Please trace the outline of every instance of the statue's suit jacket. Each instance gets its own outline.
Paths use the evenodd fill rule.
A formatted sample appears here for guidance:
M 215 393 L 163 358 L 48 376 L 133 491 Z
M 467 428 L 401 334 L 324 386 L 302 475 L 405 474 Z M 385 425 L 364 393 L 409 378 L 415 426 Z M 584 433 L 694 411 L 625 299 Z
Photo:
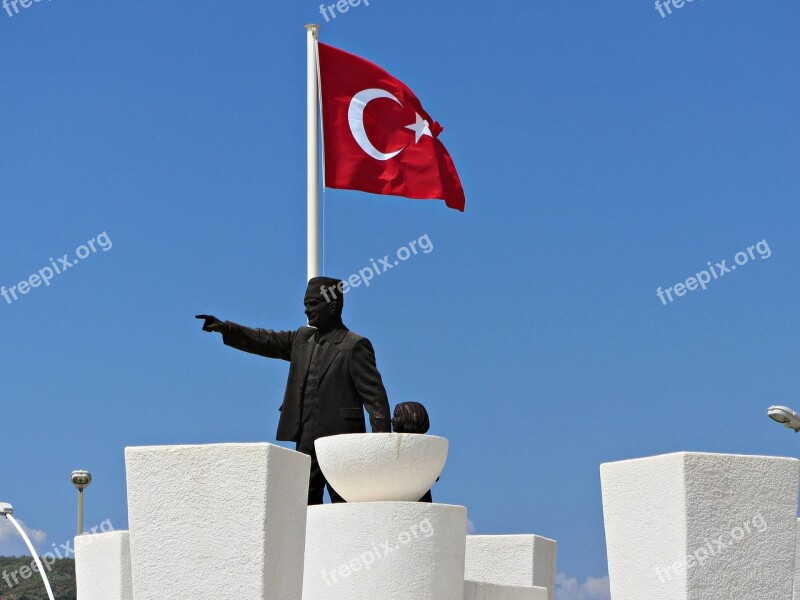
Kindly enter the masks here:
M 322 426 L 322 436 L 366 432 L 363 408 L 368 410 L 372 432 L 391 432 L 391 425 L 387 395 L 376 365 L 374 350 L 368 339 L 343 328 L 332 333 L 323 346 L 319 379 L 320 422 Z M 302 327 L 295 331 L 275 331 L 249 328 L 228 321 L 223 329 L 223 340 L 226 345 L 262 356 L 290 361 L 290 368 L 276 438 L 283 441 L 299 441 L 302 432 L 301 413 L 306 379 L 315 342 L 315 328 Z

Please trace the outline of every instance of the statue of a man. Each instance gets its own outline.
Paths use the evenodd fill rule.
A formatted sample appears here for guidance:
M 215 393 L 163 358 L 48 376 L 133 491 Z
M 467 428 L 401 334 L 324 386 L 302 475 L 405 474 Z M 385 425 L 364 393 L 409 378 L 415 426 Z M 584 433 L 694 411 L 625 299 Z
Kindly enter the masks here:
M 326 481 L 317 461 L 314 443 L 317 438 L 338 434 L 366 432 L 364 408 L 369 412 L 372 432 L 391 432 L 391 425 L 388 399 L 376 362 L 373 348 L 369 340 L 348 330 L 342 321 L 343 298 L 341 280 L 316 276 L 308 282 L 304 303 L 309 326 L 292 331 L 277 331 L 249 328 L 208 315 L 197 315 L 204 320 L 203 331 L 220 332 L 226 345 L 262 356 L 290 361 L 288 379 L 276 436 L 279 441 L 296 441 L 296 450 L 311 456 L 311 466 L 308 505 L 321 504 L 326 484 L 333 503 L 344 501 Z

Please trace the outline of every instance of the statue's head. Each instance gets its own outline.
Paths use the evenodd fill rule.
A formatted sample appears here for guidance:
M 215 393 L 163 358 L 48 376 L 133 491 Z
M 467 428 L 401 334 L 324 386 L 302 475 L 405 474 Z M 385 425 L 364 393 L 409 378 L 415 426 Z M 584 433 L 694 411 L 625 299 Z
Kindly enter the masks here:
M 422 404 L 415 402 L 404 402 L 396 405 L 392 421 L 393 431 L 397 433 L 413 433 L 422 434 L 427 433 L 430 427 L 429 417 L 426 409 Z
M 328 277 L 315 277 L 309 280 L 304 299 L 305 312 L 310 326 L 325 330 L 340 323 L 343 307 L 343 296 L 340 285 L 340 280 Z

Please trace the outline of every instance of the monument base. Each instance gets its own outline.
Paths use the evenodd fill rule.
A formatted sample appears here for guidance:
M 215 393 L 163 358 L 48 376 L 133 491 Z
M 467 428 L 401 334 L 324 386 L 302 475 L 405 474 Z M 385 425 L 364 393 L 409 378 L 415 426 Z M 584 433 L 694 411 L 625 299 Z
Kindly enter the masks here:
M 787 458 L 682 452 L 672 454 L 605 464 L 601 465 L 601 480 L 611 593 L 614 600 L 784 600 L 791 599 L 795 558 L 800 460 Z
M 547 600 L 555 600 L 555 586 L 557 543 L 553 540 L 538 535 L 467 535 L 465 570 L 466 580 L 509 586 L 539 586 L 547 589 Z
M 81 600 L 133 600 L 129 538 L 128 531 L 113 531 L 108 533 L 79 535 L 74 540 L 75 564 L 77 591 Z
M 245 600 L 298 600 L 301 596 L 303 559 L 310 458 L 306 455 L 267 443 L 126 448 L 126 458 L 132 576 L 136 600 L 164 600 L 218 598 L 235 598 Z
M 317 505 L 309 507 L 306 530 L 306 547 L 303 587 L 303 600 L 374 600 L 379 597 L 395 600 L 463 600 L 467 510 L 460 506 L 412 502 L 367 502 L 363 503 Z
M 548 592 L 547 588 L 530 586 L 518 586 L 502 585 L 473 581 L 465 581 L 464 590 L 464 600 L 548 600 Z

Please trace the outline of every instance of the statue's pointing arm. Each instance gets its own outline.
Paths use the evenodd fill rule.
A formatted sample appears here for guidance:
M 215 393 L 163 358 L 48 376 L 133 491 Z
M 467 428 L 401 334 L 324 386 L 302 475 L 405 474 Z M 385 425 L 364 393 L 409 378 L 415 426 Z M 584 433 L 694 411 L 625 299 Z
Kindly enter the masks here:
M 361 339 L 353 348 L 350 367 L 350 375 L 370 417 L 371 432 L 391 432 L 391 420 L 388 400 L 381 376 L 377 368 L 374 351 L 371 343 L 366 339 Z
M 223 330 L 223 342 L 227 345 L 237 349 L 267 357 L 291 361 L 292 346 L 297 333 L 296 331 L 276 331 L 261 329 L 254 329 L 226 321 L 227 331 Z
M 197 318 L 204 320 L 203 331 L 218 332 L 223 335 L 223 342 L 227 345 L 243 351 L 271 358 L 290 360 L 293 342 L 297 335 L 297 331 L 281 331 L 277 332 L 269 330 L 249 328 L 229 321 L 222 321 L 210 315 L 197 315 Z

